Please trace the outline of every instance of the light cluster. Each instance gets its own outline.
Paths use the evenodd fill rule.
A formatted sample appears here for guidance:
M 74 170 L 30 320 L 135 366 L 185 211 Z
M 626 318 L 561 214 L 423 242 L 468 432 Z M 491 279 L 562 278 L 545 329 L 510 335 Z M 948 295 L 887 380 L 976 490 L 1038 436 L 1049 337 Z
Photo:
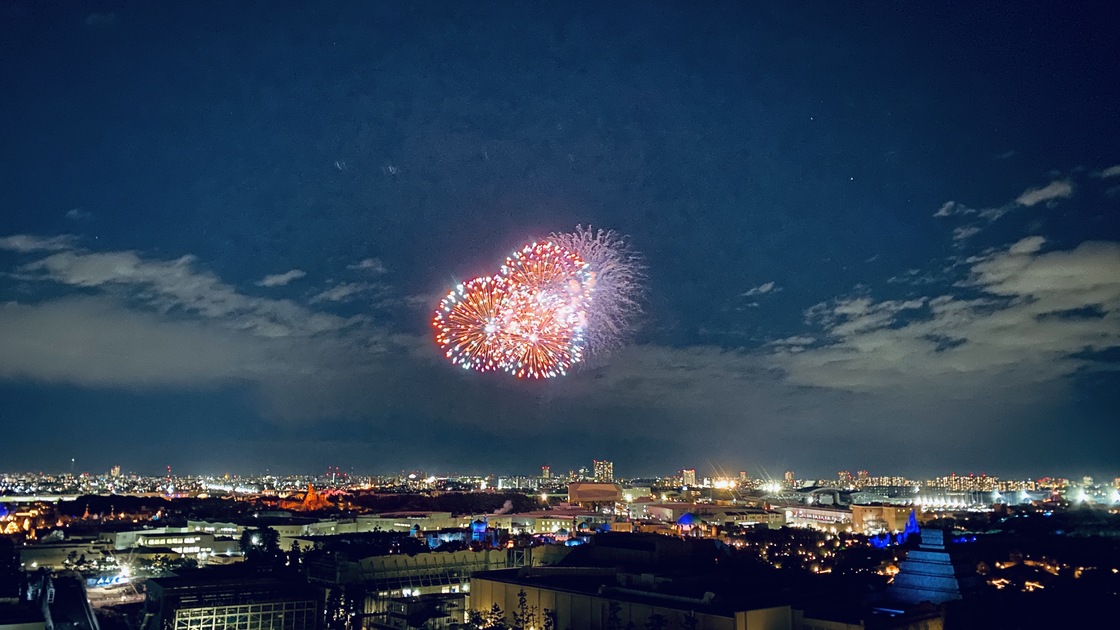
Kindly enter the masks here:
M 618 260 L 627 260 L 589 248 L 605 265 L 602 272 L 584 258 L 576 245 L 582 242 L 608 249 L 609 244 L 621 245 L 621 240 L 613 236 L 605 242 L 577 234 L 552 236 L 549 240 L 531 243 L 508 257 L 497 275 L 478 277 L 458 285 L 441 300 L 433 318 L 436 342 L 449 360 L 465 369 L 480 371 L 505 371 L 519 378 L 544 379 L 563 375 L 584 358 L 587 351 L 589 328 L 595 332 L 594 339 L 604 350 L 614 345 L 626 323 L 620 313 L 629 312 L 634 301 L 635 284 L 629 283 L 624 291 L 616 287 L 605 291 L 599 277 L 617 277 Z M 607 320 L 614 335 L 601 332 L 593 325 Z M 622 275 L 628 282 L 637 276 L 635 272 Z M 620 304 L 619 295 L 626 297 Z

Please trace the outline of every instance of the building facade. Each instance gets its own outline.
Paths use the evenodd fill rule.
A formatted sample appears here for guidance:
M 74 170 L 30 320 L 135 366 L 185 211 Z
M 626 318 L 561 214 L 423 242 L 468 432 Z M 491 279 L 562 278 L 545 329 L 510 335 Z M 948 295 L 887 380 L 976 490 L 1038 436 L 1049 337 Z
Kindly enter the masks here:
M 605 460 L 594 460 L 593 463 L 594 477 L 595 481 L 605 483 L 610 483 L 614 481 L 613 466 L 613 462 Z
M 217 578 L 211 575 L 193 577 L 154 578 L 148 581 L 145 608 L 145 623 L 142 630 L 319 630 L 323 624 L 323 599 L 320 591 L 300 582 L 292 582 L 269 577 L 248 576 Z

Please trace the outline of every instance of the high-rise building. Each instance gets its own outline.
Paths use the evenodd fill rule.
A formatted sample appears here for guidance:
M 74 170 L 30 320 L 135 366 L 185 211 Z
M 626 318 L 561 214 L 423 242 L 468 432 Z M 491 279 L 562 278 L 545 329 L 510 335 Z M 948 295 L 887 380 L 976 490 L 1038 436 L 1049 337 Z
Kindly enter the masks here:
M 739 481 L 740 485 L 743 485 L 747 483 L 749 479 L 748 478 L 746 471 L 740 471 L 739 474 Z
M 110 473 L 111 477 L 119 477 L 120 475 L 120 470 L 121 470 L 119 465 L 114 465 L 111 469 Z
M 614 478 L 613 473 L 613 462 L 605 460 L 594 460 L 593 463 L 594 477 L 597 482 L 613 482 Z
M 697 485 L 696 474 L 695 469 L 684 469 L 682 472 L 682 481 L 683 485 L 691 487 Z
M 545 465 L 541 467 L 541 478 L 545 480 L 549 480 L 551 475 L 550 470 L 550 466 Z
M 786 471 L 784 476 L 787 486 L 793 487 L 795 483 L 795 476 L 793 471 Z

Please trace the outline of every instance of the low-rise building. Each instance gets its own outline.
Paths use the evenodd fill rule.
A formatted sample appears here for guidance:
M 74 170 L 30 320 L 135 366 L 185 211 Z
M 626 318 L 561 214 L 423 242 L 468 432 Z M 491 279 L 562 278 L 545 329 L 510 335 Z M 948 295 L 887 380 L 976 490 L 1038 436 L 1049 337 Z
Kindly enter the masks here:
M 300 582 L 267 577 L 239 574 L 217 577 L 210 568 L 209 573 L 148 580 L 145 606 L 146 620 L 142 630 L 212 630 L 216 628 L 235 628 L 239 630 L 317 630 L 322 627 L 323 612 L 321 592 Z
M 483 614 L 499 609 L 507 620 L 532 615 L 526 626 L 604 630 L 615 628 L 692 628 L 698 630 L 793 630 L 805 628 L 847 630 L 863 627 L 859 619 L 852 620 L 848 611 L 824 613 L 812 612 L 795 605 L 796 595 L 775 571 L 737 563 L 713 540 L 675 538 L 656 535 L 604 534 L 571 552 L 558 566 L 537 566 L 481 572 L 472 575 L 470 610 Z
M 704 518 L 710 522 L 723 525 L 748 526 L 762 526 L 771 529 L 780 529 L 786 525 L 786 519 L 784 511 L 742 508 L 744 509 L 726 510 L 718 512 Z
M 617 483 L 597 482 L 577 482 L 568 484 L 568 499 L 569 503 L 586 507 L 592 506 L 613 505 L 623 499 L 623 493 L 621 488 Z
M 786 524 L 797 527 L 807 527 L 830 532 L 849 531 L 852 527 L 852 510 L 847 508 L 798 505 L 774 507 L 784 511 Z
M 866 534 L 877 534 L 883 532 L 899 532 L 905 529 L 908 521 L 915 508 L 908 506 L 901 506 L 885 504 L 873 504 L 869 505 L 851 505 L 853 531 Z

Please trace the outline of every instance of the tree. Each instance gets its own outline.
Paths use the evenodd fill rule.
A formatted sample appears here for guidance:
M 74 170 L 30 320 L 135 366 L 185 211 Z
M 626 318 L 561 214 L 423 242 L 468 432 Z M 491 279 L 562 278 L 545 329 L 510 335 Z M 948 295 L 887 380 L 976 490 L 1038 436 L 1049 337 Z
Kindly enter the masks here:
M 496 602 L 494 603 L 489 611 L 483 612 L 475 610 L 470 610 L 467 614 L 466 628 L 469 630 L 507 630 L 507 626 L 505 620 L 505 614 Z
M 610 601 L 608 605 L 608 613 L 605 626 L 607 630 L 622 630 L 622 626 L 620 614 L 621 612 L 621 605 L 616 601 Z
M 283 564 L 282 555 L 279 545 L 279 535 L 277 531 L 269 527 L 264 527 L 256 529 L 247 529 L 243 531 L 239 540 L 239 546 L 247 563 L 259 566 L 275 567 Z
M 544 608 L 542 614 L 542 620 L 543 630 L 557 630 L 557 614 L 555 610 L 547 608 Z
M 363 588 L 356 584 L 351 584 L 346 587 L 343 594 L 343 610 L 347 627 L 353 627 L 355 620 L 360 618 L 364 611 L 365 596 L 365 592 Z
M 293 540 L 287 555 L 287 561 L 289 566 L 294 570 L 298 570 L 302 562 L 302 551 L 298 541 Z
M 483 628 L 498 630 L 507 630 L 507 626 L 505 620 L 505 614 L 495 601 L 489 611 L 483 615 L 484 625 L 480 626 Z
M 342 596 L 341 587 L 335 587 L 329 589 L 327 596 L 324 613 L 326 617 L 326 627 L 331 628 L 341 628 L 343 616 L 342 611 Z
M 537 610 L 535 606 L 527 606 L 527 594 L 522 588 L 518 593 L 518 605 L 517 609 L 513 614 L 513 621 L 511 626 L 511 630 L 526 630 L 536 627 Z

